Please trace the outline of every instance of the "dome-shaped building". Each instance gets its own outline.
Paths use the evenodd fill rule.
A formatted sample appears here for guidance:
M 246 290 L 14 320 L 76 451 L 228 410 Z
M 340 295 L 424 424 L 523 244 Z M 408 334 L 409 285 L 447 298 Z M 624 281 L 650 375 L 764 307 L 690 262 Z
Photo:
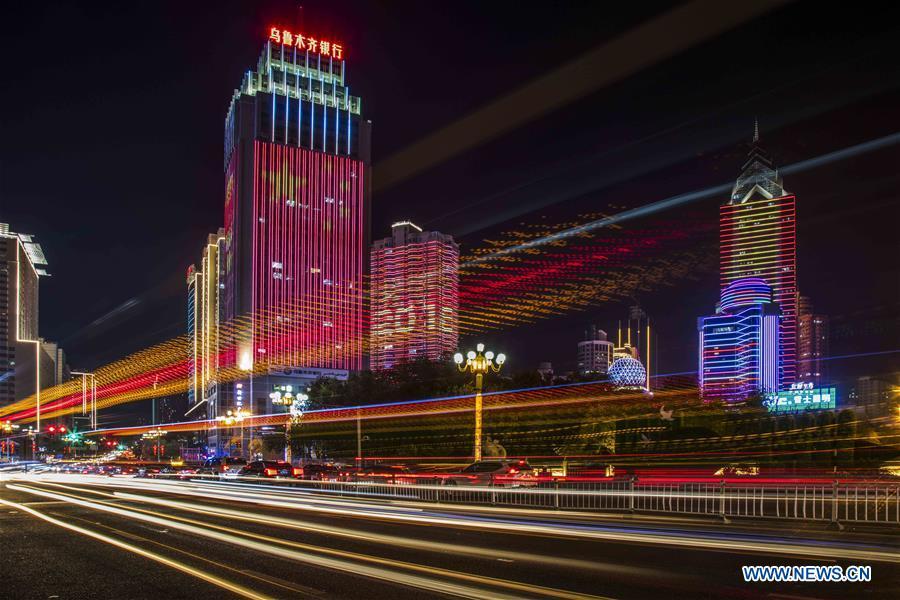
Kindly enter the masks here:
M 608 371 L 609 380 L 618 388 L 646 388 L 647 376 L 646 371 L 642 363 L 637 359 L 630 357 L 622 357 L 613 362 Z

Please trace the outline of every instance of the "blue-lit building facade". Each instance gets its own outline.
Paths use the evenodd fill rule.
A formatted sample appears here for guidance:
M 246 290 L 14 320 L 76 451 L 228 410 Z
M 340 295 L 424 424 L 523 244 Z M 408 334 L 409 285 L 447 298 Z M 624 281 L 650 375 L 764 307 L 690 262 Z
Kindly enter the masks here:
M 731 283 L 722 291 L 715 315 L 698 319 L 699 341 L 699 383 L 704 400 L 712 401 L 739 402 L 745 400 L 752 394 L 777 392 L 784 382 L 783 347 L 781 341 L 781 310 L 773 300 L 772 288 L 764 280 L 757 278 L 744 278 Z

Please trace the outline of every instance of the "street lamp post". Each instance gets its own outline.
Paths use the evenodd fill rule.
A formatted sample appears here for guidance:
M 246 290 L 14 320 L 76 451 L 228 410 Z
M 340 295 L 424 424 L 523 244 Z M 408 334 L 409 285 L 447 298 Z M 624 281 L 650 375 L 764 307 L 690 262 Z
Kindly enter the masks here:
M 454 360 L 460 372 L 470 372 L 475 374 L 475 423 L 474 458 L 476 462 L 482 460 L 482 414 L 483 410 L 482 391 L 484 374 L 491 372 L 498 373 L 506 360 L 505 354 L 501 353 L 496 355 L 491 351 L 485 351 L 484 343 L 478 343 L 475 351 L 469 350 L 464 358 L 462 353 L 454 354 Z
M 283 386 L 283 390 L 276 391 L 269 394 L 273 406 L 279 406 L 288 407 L 288 419 L 285 425 L 285 462 L 292 462 L 292 452 L 290 447 L 292 426 L 299 423 L 304 411 L 308 405 L 309 396 L 298 390 L 295 394 L 291 385 Z
M 215 419 L 220 423 L 227 427 L 232 427 L 236 424 L 239 424 L 240 428 L 240 436 L 242 449 L 241 454 L 244 455 L 243 440 L 243 419 L 250 415 L 241 408 L 239 407 L 234 410 L 227 410 L 225 416 L 219 416 Z

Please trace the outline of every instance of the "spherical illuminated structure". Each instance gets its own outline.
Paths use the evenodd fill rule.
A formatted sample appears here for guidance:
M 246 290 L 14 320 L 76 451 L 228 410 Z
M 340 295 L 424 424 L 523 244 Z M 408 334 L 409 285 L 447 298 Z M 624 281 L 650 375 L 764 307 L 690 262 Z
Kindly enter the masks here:
M 613 362 L 608 371 L 609 380 L 618 388 L 645 388 L 647 378 L 645 368 L 639 360 L 631 357 L 622 357 Z

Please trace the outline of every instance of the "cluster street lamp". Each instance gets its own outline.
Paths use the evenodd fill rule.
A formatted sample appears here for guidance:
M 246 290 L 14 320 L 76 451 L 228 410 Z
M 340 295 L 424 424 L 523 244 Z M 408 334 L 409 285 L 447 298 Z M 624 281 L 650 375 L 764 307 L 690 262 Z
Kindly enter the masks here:
M 470 372 L 475 374 L 475 425 L 474 458 L 476 462 L 482 460 L 482 413 L 483 409 L 482 392 L 484 374 L 491 372 L 498 373 L 506 360 L 505 354 L 501 353 L 496 355 L 491 351 L 485 351 L 484 343 L 478 343 L 475 351 L 469 350 L 464 358 L 462 353 L 454 354 L 454 360 L 460 372 Z
M 284 389 L 284 393 L 277 391 L 270 394 L 273 405 L 279 405 L 288 407 L 289 411 L 289 417 L 285 424 L 285 461 L 289 463 L 292 462 L 291 438 L 291 430 L 294 425 L 299 425 L 303 415 L 303 411 L 308 407 L 309 396 L 305 393 L 299 392 L 293 393 L 292 386 L 288 385 Z
M 217 422 L 227 427 L 232 427 L 236 424 L 240 425 L 241 454 L 243 457 L 245 451 L 243 433 L 243 422 L 245 418 L 250 416 L 250 413 L 239 407 L 233 410 L 227 410 L 225 415 L 216 417 Z

